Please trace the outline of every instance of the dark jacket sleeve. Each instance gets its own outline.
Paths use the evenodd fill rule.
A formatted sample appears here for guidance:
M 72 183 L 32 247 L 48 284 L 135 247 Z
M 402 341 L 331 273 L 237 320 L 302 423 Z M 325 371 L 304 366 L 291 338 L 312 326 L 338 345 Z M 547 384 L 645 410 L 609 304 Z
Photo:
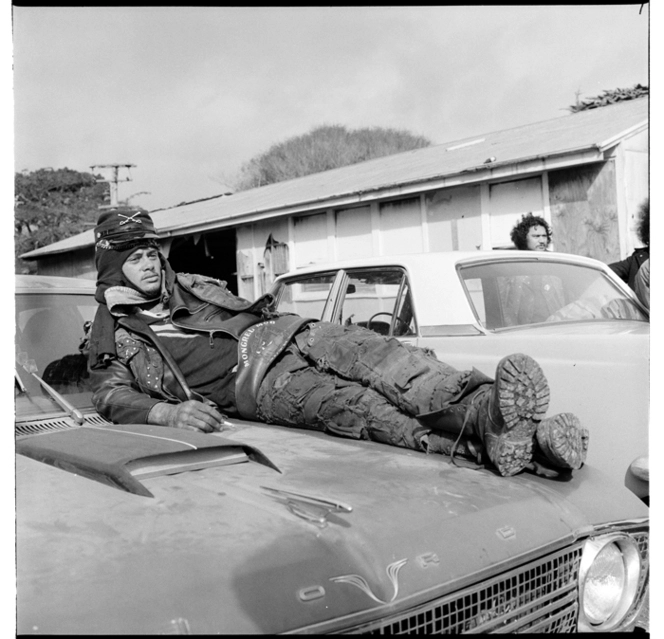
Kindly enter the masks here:
M 90 382 L 94 392 L 92 399 L 97 411 L 107 419 L 115 423 L 135 423 L 142 424 L 147 423 L 148 414 L 154 405 L 166 400 L 151 397 L 140 390 L 137 385 L 132 370 L 116 359 L 109 363 L 105 368 L 89 369 L 90 375 Z
M 623 260 L 609 264 L 609 266 L 626 284 L 628 281 L 631 264 L 634 260 L 633 256 L 629 256 L 629 257 Z
M 649 258 L 649 247 L 637 249 L 628 257 L 624 260 L 609 264 L 609 267 L 626 283 L 633 289 L 636 275 L 644 261 Z

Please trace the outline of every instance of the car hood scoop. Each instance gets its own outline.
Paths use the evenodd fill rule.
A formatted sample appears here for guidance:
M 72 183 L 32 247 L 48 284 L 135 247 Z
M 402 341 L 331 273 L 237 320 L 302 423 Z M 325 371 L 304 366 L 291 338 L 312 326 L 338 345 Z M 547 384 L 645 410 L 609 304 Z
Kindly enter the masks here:
M 89 422 L 79 427 L 56 426 L 45 430 L 39 436 L 17 439 L 16 453 L 140 496 L 153 497 L 152 493 L 140 482 L 141 478 L 184 472 L 208 467 L 252 461 L 262 464 L 281 472 L 264 454 L 254 447 L 218 436 L 211 436 L 196 432 L 146 425 L 121 425 L 111 424 L 96 426 Z

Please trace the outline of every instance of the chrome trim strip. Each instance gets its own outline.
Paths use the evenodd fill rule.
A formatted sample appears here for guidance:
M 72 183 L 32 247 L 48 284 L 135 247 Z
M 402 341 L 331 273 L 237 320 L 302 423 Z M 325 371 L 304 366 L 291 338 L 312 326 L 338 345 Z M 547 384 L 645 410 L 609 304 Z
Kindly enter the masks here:
M 125 435 L 129 434 L 129 435 L 145 437 L 160 440 L 169 441 L 187 446 L 194 450 L 198 450 L 198 448 L 192 444 L 178 439 L 159 436 L 142 433 L 138 433 L 133 431 L 128 431 L 105 427 L 100 427 L 87 425 L 84 427 L 90 429 L 114 432 L 118 432 Z

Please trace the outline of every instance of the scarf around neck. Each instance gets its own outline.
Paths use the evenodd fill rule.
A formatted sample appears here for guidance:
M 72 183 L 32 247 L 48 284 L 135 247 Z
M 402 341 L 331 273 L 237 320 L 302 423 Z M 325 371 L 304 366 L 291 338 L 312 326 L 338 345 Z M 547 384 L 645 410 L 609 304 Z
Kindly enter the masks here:
M 167 308 L 177 276 L 166 259 L 160 251 L 159 255 L 162 266 L 162 284 L 160 296 L 152 297 L 146 296 L 136 289 L 128 286 L 117 276 L 99 282 L 96 297 L 99 304 L 91 330 L 90 339 L 89 366 L 93 369 L 105 368 L 109 362 L 117 357 L 115 342 L 116 321 L 118 317 L 126 316 L 132 313 L 136 306 L 151 302 L 158 302 L 160 298 Z

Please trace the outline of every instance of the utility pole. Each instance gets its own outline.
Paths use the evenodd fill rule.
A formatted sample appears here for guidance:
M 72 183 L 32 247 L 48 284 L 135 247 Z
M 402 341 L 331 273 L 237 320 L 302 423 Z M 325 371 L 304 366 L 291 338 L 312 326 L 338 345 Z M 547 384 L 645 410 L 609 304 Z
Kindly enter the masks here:
M 118 206 L 118 183 L 132 181 L 130 169 L 135 167 L 137 165 L 129 164 L 119 164 L 107 164 L 91 165 L 91 170 L 99 169 L 110 170 L 110 177 L 103 178 L 96 181 L 101 182 L 108 182 L 110 186 L 110 205 L 102 206 L 98 208 L 106 208 Z M 127 177 L 121 180 L 119 177 L 119 173 L 121 168 L 127 169 Z

